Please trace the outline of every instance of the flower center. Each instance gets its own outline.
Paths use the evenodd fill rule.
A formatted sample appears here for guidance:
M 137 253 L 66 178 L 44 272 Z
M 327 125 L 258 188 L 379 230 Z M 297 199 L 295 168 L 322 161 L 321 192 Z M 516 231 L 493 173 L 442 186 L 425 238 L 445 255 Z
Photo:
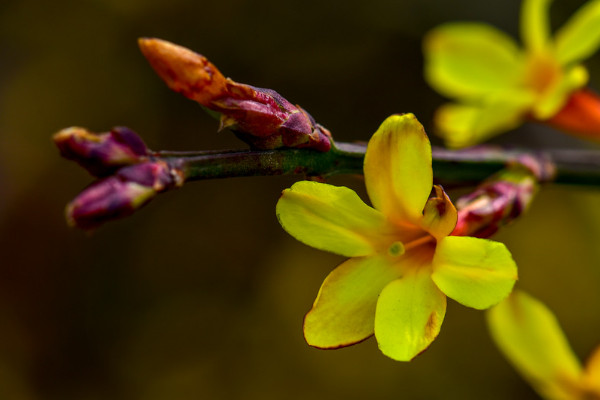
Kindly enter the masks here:
M 536 92 L 541 95 L 545 94 L 562 76 L 562 71 L 560 66 L 552 56 L 547 54 L 534 54 L 529 57 L 526 68 L 525 79 L 524 85 L 532 89 Z
M 393 242 L 388 246 L 387 251 L 388 261 L 392 267 L 396 269 L 401 276 L 418 271 L 424 268 L 431 268 L 431 263 L 435 252 L 436 244 L 435 238 L 426 232 L 425 234 L 404 243 L 398 240 Z
M 424 254 L 429 252 L 433 247 L 434 250 L 435 244 L 435 240 L 433 236 L 427 234 L 417 238 L 407 243 L 404 243 L 400 241 L 394 241 L 388 248 L 388 255 L 392 257 L 398 257 L 404 255 L 407 251 L 411 251 L 413 255 L 419 252 Z M 422 246 L 422 249 L 416 249 Z

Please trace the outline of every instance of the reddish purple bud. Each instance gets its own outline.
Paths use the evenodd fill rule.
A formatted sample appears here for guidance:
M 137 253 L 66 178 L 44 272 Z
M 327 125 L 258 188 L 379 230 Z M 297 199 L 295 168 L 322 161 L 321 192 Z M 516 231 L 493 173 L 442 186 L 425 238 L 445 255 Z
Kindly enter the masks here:
M 309 114 L 298 106 L 294 106 L 274 90 L 258 88 L 235 82 L 223 76 L 218 69 L 203 56 L 183 47 L 158 39 L 143 38 L 139 40 L 141 50 L 159 76 L 165 81 L 170 88 L 201 104 L 205 107 L 221 114 L 221 129 L 228 128 L 234 131 L 238 137 L 256 149 L 273 149 L 282 147 L 309 148 L 324 152 L 330 151 L 332 139 L 329 131 L 315 122 Z
M 62 130 L 54 135 L 53 139 L 63 157 L 75 161 L 93 175 L 100 177 L 110 175 L 123 166 L 134 164 L 146 159 L 150 152 L 139 135 L 125 127 L 115 127 L 109 133 L 97 134 L 92 133 L 83 128 L 71 127 Z
M 452 235 L 457 236 L 471 236 L 485 238 L 492 236 L 500 227 L 507 224 L 522 214 L 529 206 L 537 190 L 538 182 L 533 172 L 522 164 L 513 164 L 493 176 L 484 182 L 472 193 L 458 199 L 456 203 L 458 211 L 458 220 Z
M 181 171 L 173 168 L 163 161 L 150 161 L 122 168 L 114 175 L 97 181 L 81 192 L 66 208 L 66 217 L 69 225 L 85 229 L 91 229 L 97 227 L 107 221 L 121 218 L 130 215 L 147 203 L 159 193 L 174 188 L 180 187 L 183 183 L 183 176 Z

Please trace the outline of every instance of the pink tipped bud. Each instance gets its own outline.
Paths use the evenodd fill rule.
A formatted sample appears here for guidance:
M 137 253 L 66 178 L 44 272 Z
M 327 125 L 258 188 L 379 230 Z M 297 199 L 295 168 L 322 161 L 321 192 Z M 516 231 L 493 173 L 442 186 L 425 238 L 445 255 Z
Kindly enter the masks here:
M 472 193 L 458 199 L 456 203 L 458 211 L 458 220 L 452 235 L 457 236 L 471 236 L 485 238 L 492 236 L 500 227 L 507 224 L 519 216 L 528 208 L 537 189 L 537 180 L 531 170 L 521 164 L 513 164 L 493 176 L 482 184 Z
M 180 171 L 172 168 L 166 163 L 162 161 L 152 161 L 121 168 L 115 175 L 97 181 L 81 192 L 66 208 L 66 217 L 69 224 L 84 229 L 91 229 L 97 227 L 107 221 L 121 218 L 130 215 L 147 203 L 159 193 L 173 188 L 180 187 L 183 183 L 183 177 Z
M 118 168 L 140 162 L 148 156 L 149 151 L 141 138 L 136 133 L 125 127 L 115 127 L 109 133 L 97 134 L 92 133 L 83 128 L 73 127 L 62 130 L 54 135 L 53 139 L 63 157 L 75 161 L 95 176 L 106 176 L 115 172 Z
M 600 97 L 595 93 L 588 89 L 582 89 L 572 93 L 564 107 L 554 116 L 545 122 L 557 128 L 589 140 L 600 141 Z
M 272 149 L 281 147 L 310 148 L 325 152 L 331 149 L 331 135 L 329 131 L 315 122 L 309 114 L 298 106 L 293 105 L 275 91 L 268 89 L 262 89 L 238 83 L 224 77 L 218 69 L 203 56 L 183 47 L 159 39 L 143 38 L 138 41 L 142 52 L 156 72 L 167 84 L 172 89 L 199 103 L 205 107 L 221 114 L 221 129 L 228 128 L 234 131 L 239 138 L 258 149 Z

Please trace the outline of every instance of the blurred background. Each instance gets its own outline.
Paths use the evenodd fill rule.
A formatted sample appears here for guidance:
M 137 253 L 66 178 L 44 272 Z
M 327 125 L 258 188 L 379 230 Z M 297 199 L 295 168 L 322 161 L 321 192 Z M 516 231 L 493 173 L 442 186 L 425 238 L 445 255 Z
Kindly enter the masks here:
M 60 158 L 50 139 L 57 130 L 75 125 L 99 132 L 124 124 L 141 134 L 150 148 L 168 150 L 220 149 L 245 147 L 228 132 L 216 133 L 217 123 L 191 101 L 171 91 L 153 72 L 136 46 L 138 36 L 155 36 L 183 45 L 207 56 L 224 74 L 240 82 L 273 89 L 306 109 L 340 141 L 367 140 L 387 115 L 413 111 L 430 132 L 433 112 L 444 100 L 423 82 L 421 44 L 423 34 L 438 24 L 453 20 L 485 20 L 517 37 L 519 0 L 381 0 L 359 1 L 133 0 L 2 0 L 0 10 L 0 398 L 14 400 L 59 399 L 481 399 L 535 399 L 535 394 L 506 363 L 489 338 L 483 313 L 450 302 L 441 334 L 428 351 L 409 364 L 395 362 L 381 355 L 373 338 L 351 348 L 321 352 L 306 345 L 302 336 L 302 316 L 309 309 L 324 277 L 343 259 L 302 245 L 286 234 L 277 223 L 274 210 L 280 191 L 295 182 L 293 177 L 239 178 L 195 183 L 162 195 L 131 218 L 107 224 L 91 234 L 68 228 L 63 215 L 65 204 L 93 180 L 80 167 Z M 519 286 L 538 297 L 555 311 L 577 354 L 583 361 L 600 342 L 600 191 L 578 187 L 545 186 L 528 214 L 495 237 L 508 245 L 521 270 Z M 500 138 L 497 142 L 536 147 L 594 147 L 541 126 L 527 125 Z M 552 9 L 553 27 L 559 26 L 583 1 L 557 0 Z M 593 87 L 600 90 L 600 54 L 588 61 Z M 338 177 L 331 181 L 361 191 L 364 185 L 358 177 Z

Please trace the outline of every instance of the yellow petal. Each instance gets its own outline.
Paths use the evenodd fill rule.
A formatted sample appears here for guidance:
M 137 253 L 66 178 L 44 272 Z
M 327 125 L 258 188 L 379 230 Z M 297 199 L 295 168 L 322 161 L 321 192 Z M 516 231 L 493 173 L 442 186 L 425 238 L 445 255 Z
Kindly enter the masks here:
M 441 291 L 451 298 L 466 306 L 478 309 L 485 309 L 503 300 L 511 291 L 517 278 L 517 268 L 510 253 L 502 243 L 484 239 L 468 237 L 449 236 L 438 242 L 432 264 L 433 268 L 432 279 Z
M 430 85 L 445 96 L 466 99 L 479 97 L 493 91 L 504 89 L 515 84 L 523 68 L 520 51 L 514 40 L 504 33 L 489 25 L 480 23 L 449 23 L 436 28 L 427 34 L 424 40 L 425 76 Z
M 575 62 L 579 62 L 589 57 L 597 50 L 600 45 L 600 0 L 590 1 L 581 7 L 556 34 L 555 45 L 555 50 L 558 60 L 564 65 Z
M 565 69 L 563 76 L 554 83 L 535 104 L 532 110 L 532 114 L 536 119 L 545 120 L 552 117 L 557 114 L 560 110 L 567 102 L 570 95 L 578 89 L 584 86 L 587 82 L 589 77 L 586 68 L 580 65 Z
M 446 298 L 431 280 L 427 268 L 420 268 L 415 272 L 393 281 L 386 286 L 381 293 L 377 305 L 375 320 L 375 334 L 380 350 L 387 356 L 398 361 L 409 361 L 425 350 L 438 335 L 445 315 L 446 307 Z
M 534 99 L 533 94 L 528 92 L 519 92 L 515 91 L 513 96 L 509 96 L 483 104 L 475 105 L 448 103 L 438 109 L 435 116 L 435 122 L 439 135 L 444 138 L 445 142 L 449 147 L 456 148 L 468 147 L 485 141 L 496 135 L 518 127 L 523 121 L 528 110 Z
M 554 315 L 544 304 L 524 292 L 516 290 L 509 298 L 487 312 L 487 320 L 493 338 L 499 348 L 509 361 L 542 397 L 549 399 L 576 399 L 571 390 L 576 387 L 581 375 L 581 365 L 571 349 Z
M 522 4 L 520 24 L 521 35 L 524 45 L 529 51 L 536 52 L 541 52 L 547 50 L 549 46 L 550 36 L 549 22 L 548 19 L 549 8 L 551 0 L 524 0 Z
M 596 392 L 596 396 L 600 397 L 600 346 L 598 346 L 592 354 L 587 361 L 585 370 L 584 379 L 588 387 L 592 390 Z
M 328 275 L 322 285 L 313 307 L 306 316 L 304 322 L 304 333 L 307 343 L 313 346 L 321 348 L 334 348 L 346 346 L 362 341 L 373 334 L 376 304 L 379 293 L 390 282 L 398 277 L 398 270 L 391 267 L 385 259 L 377 257 L 361 257 L 348 260 L 340 265 Z
M 311 181 L 300 181 L 284 191 L 276 206 L 276 213 L 280 223 L 284 229 L 298 240 L 310 246 L 323 250 L 350 257 L 372 254 L 376 243 L 376 238 L 387 222 L 381 213 L 365 204 L 354 191 L 345 187 L 339 187 Z
M 436 196 L 429 199 L 427 202 L 423 211 L 422 227 L 438 240 L 440 240 L 450 234 L 455 228 L 457 221 L 457 210 L 441 186 L 437 185 L 434 185 Z
M 392 115 L 386 119 L 369 141 L 364 162 L 364 173 L 366 187 L 371 201 L 375 208 L 397 223 L 418 224 L 422 215 L 423 208 L 431 191 L 433 178 L 431 164 L 431 146 L 422 126 L 413 114 Z

